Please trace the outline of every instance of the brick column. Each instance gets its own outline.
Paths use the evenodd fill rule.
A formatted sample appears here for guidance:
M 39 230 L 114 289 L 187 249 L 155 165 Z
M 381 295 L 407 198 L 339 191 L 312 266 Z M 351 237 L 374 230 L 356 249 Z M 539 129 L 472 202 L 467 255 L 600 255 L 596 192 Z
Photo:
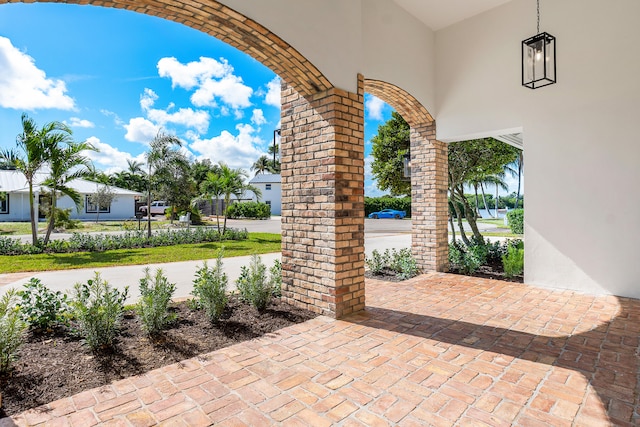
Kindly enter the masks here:
M 447 191 L 448 187 L 448 148 L 446 144 L 435 139 L 435 123 L 433 121 L 411 129 L 410 136 L 411 146 L 412 220 L 412 252 L 423 272 L 430 271 L 448 271 L 448 231 L 447 227 L 448 211 Z
M 365 301 L 364 274 L 364 124 L 363 89 L 357 94 L 333 88 L 305 98 L 283 82 L 282 87 L 281 137 L 282 181 L 282 239 L 283 297 L 288 303 L 337 318 L 364 309 Z

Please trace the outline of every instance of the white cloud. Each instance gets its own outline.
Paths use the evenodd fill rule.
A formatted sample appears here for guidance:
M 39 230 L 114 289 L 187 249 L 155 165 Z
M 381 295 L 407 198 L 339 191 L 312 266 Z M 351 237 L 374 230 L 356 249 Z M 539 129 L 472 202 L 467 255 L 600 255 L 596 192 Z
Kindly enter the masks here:
M 257 126 L 263 125 L 267 122 L 261 109 L 254 109 L 252 113 L 251 122 Z
M 124 123 L 120 117 L 114 112 L 104 109 L 103 109 L 99 111 L 104 115 L 108 117 L 112 117 L 114 121 L 114 123 L 118 126 L 122 126 L 125 124 Z
M 125 124 L 124 127 L 127 131 L 125 135 L 125 140 L 147 144 L 157 135 L 161 128 L 161 127 L 142 117 L 138 117 L 130 119 L 129 124 Z
M 219 80 L 215 80 L 211 79 L 203 81 L 199 88 L 193 94 L 191 98 L 192 103 L 196 106 L 208 106 L 213 107 L 217 106 L 216 98 L 221 99 L 223 103 L 234 109 L 245 108 L 251 106 L 250 98 L 253 92 L 253 89 L 243 84 L 242 78 L 234 75 L 228 75 Z
M 195 90 L 191 97 L 191 102 L 198 107 L 218 107 L 218 100 L 235 110 L 251 106 L 250 98 L 253 93 L 253 89 L 243 83 L 242 78 L 233 74 L 234 69 L 226 59 L 216 60 L 212 58 L 200 57 L 199 61 L 195 61 L 183 64 L 173 57 L 160 58 L 157 66 L 160 77 L 167 77 L 171 79 L 173 87 L 181 87 L 187 90 Z
M 281 82 L 279 77 L 275 77 L 274 79 L 270 81 L 267 85 L 267 92 L 265 96 L 265 104 L 271 105 L 278 108 L 281 108 Z
M 376 120 L 379 121 L 383 120 L 382 112 L 385 106 L 385 102 L 378 98 L 372 95 L 367 95 L 365 102 L 365 112 L 368 118 L 372 120 Z
M 235 168 L 243 168 L 248 172 L 251 166 L 259 157 L 266 153 L 260 148 L 265 142 L 255 135 L 255 130 L 250 124 L 238 124 L 236 127 L 237 135 L 233 135 L 226 130 L 222 131 L 220 135 L 204 140 L 198 139 L 191 143 L 190 147 L 194 152 L 198 153 L 200 158 L 207 158 L 216 163 L 222 161 Z
M 8 38 L 0 37 L 0 85 L 0 106 L 6 108 L 30 110 L 43 109 L 52 109 L 73 110 L 75 105 L 74 100 L 66 94 L 67 90 L 64 81 L 47 78 L 45 72 L 37 67 L 33 58 L 14 47 Z
M 143 154 L 134 157 L 129 153 L 124 152 L 106 143 L 102 142 L 99 138 L 92 136 L 87 139 L 87 142 L 90 143 L 99 150 L 99 152 L 87 151 L 84 154 L 92 160 L 96 166 L 96 168 L 103 171 L 108 174 L 122 171 L 128 168 L 127 160 L 133 160 L 144 163 L 146 161 Z
M 92 122 L 88 120 L 75 117 L 71 117 L 68 126 L 72 127 L 85 128 L 94 128 L 95 124 Z
M 152 108 L 159 96 L 153 90 L 146 88 L 141 96 L 140 101 L 141 108 L 146 114 L 148 119 L 153 122 L 159 127 L 163 127 L 168 123 L 178 124 L 190 128 L 194 128 L 201 133 L 205 133 L 208 129 L 210 117 L 208 112 L 201 110 L 194 110 L 190 108 L 181 108 L 177 111 L 171 113 L 167 111 L 175 107 L 174 103 L 169 104 L 167 110 L 156 109 Z
M 374 159 L 372 155 L 369 155 L 364 158 L 365 163 L 364 167 L 365 191 L 365 195 L 369 197 L 376 197 L 381 196 L 385 193 L 379 189 L 378 189 L 376 181 L 372 173 L 371 166 Z

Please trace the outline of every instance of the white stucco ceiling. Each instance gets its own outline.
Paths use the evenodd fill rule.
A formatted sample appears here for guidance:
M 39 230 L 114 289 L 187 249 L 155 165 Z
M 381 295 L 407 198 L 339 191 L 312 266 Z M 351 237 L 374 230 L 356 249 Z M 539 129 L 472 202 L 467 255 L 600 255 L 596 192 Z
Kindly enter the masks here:
M 394 0 L 395 2 L 435 31 L 483 12 L 510 1 L 511 0 Z

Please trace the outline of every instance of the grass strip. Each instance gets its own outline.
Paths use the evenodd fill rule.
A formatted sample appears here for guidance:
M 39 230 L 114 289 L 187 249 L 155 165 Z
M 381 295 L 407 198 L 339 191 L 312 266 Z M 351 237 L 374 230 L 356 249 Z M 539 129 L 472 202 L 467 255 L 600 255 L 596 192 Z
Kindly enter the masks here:
M 249 239 L 242 241 L 211 242 L 196 244 L 188 244 L 150 248 L 128 249 L 115 250 L 102 252 L 79 252 L 71 253 L 0 256 L 0 273 L 33 272 L 130 265 L 141 265 L 159 263 L 210 259 L 216 257 L 216 251 L 224 245 L 224 253 L 226 258 L 230 257 L 277 252 L 281 252 L 281 235 L 272 233 L 249 233 Z

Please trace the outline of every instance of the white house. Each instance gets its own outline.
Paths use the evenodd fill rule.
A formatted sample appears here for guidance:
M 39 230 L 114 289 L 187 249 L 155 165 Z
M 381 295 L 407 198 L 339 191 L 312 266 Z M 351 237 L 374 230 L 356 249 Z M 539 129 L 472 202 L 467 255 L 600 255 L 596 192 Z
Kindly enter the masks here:
M 100 220 L 119 220 L 131 218 L 135 215 L 135 199 L 144 195 L 137 192 L 111 186 L 108 186 L 115 195 L 113 202 L 108 206 L 101 206 L 99 212 L 97 206 L 89 202 L 89 196 L 97 191 L 103 184 L 81 179 L 76 179 L 70 183 L 70 186 L 83 195 L 83 203 L 81 209 L 77 210 L 72 200 L 67 196 L 58 197 L 57 206 L 62 209 L 71 208 L 71 218 L 82 220 L 95 220 L 98 215 Z M 0 222 L 21 221 L 30 221 L 29 204 L 29 189 L 24 175 L 20 172 L 8 170 L 0 170 L 0 191 L 6 194 L 4 200 L 0 201 Z M 49 176 L 44 173 L 37 173 L 34 182 L 34 197 L 37 211 L 42 194 L 50 190 L 46 187 L 39 184 Z
M 281 174 L 258 174 L 248 182 L 262 192 L 261 201 L 271 206 L 271 215 L 281 215 Z M 253 200 L 256 201 L 257 199 L 255 195 L 253 195 Z

